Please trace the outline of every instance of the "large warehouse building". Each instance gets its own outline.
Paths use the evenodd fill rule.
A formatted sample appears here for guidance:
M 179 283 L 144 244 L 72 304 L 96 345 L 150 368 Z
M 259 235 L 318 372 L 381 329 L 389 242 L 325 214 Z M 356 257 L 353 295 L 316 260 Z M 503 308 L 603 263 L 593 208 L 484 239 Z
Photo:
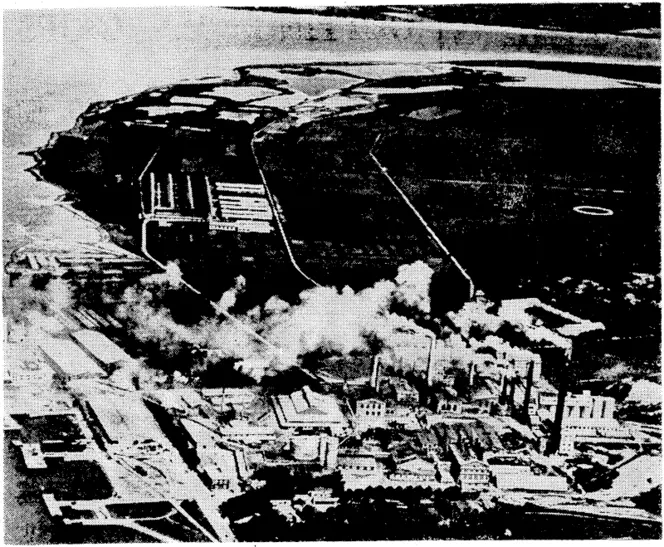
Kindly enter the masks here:
M 102 369 L 76 344 L 70 340 L 59 338 L 45 336 L 38 344 L 45 357 L 47 362 L 54 370 L 57 376 L 66 381 L 85 378 L 106 377 L 106 372 Z

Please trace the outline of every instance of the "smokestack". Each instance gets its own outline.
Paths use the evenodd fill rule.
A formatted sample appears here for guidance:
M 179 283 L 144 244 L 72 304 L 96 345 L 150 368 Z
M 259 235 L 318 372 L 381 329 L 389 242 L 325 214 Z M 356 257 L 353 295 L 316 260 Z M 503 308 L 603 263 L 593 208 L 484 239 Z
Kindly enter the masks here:
M 475 369 L 476 365 L 472 360 L 469 364 L 469 373 L 468 371 L 469 376 L 468 377 L 469 387 L 471 387 L 474 385 Z
M 532 391 L 534 371 L 534 361 L 530 359 L 528 366 L 524 399 L 522 411 L 522 420 L 525 425 L 530 425 L 530 400 L 532 395 Z
M 381 368 L 382 364 L 378 355 L 375 355 L 373 358 L 372 373 L 370 383 L 372 389 L 377 392 L 380 386 Z
M 431 340 L 428 357 L 427 366 L 427 386 L 431 387 L 433 383 L 433 377 L 434 373 L 433 366 L 433 357 L 435 348 L 436 340 L 435 336 L 433 333 L 431 336 Z
M 564 409 L 568 386 L 568 379 L 571 360 L 571 347 L 565 353 L 565 359 L 558 389 L 558 395 L 553 427 L 547 451 L 547 454 L 554 454 L 558 452 L 560 447 L 562 431 L 562 425 L 564 414 Z
M 508 384 L 507 373 L 504 369 L 501 373 L 500 384 L 501 388 L 501 392 L 499 400 L 499 404 L 503 405 L 507 403 L 508 388 Z
M 509 387 L 508 402 L 509 406 L 513 409 L 515 405 L 515 390 L 517 377 L 512 377 L 509 382 Z
M 324 434 L 320 436 L 319 443 L 319 464 L 323 467 L 329 470 L 331 469 L 335 469 L 337 465 L 338 451 L 339 439 L 335 437 Z
M 567 393 L 567 383 L 566 379 L 563 379 L 558 392 L 557 404 L 553 427 L 548 448 L 548 454 L 554 454 L 558 452 L 560 446 L 562 431 L 562 424 L 564 413 L 565 402 Z

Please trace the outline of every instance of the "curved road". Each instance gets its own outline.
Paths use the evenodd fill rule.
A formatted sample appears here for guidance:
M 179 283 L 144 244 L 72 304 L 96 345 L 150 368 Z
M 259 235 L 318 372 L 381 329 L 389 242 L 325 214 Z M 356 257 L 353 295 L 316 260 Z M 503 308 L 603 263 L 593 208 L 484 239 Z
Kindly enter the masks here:
M 286 233 L 276 205 L 276 201 L 271 191 L 268 186 L 264 173 L 261 167 L 255 151 L 255 142 L 261 133 L 265 128 L 255 134 L 250 142 L 251 151 L 257 168 L 259 173 L 274 215 L 276 223 L 291 263 L 297 272 L 306 280 L 315 286 L 320 287 L 321 285 L 305 273 L 299 265 L 296 260 Z

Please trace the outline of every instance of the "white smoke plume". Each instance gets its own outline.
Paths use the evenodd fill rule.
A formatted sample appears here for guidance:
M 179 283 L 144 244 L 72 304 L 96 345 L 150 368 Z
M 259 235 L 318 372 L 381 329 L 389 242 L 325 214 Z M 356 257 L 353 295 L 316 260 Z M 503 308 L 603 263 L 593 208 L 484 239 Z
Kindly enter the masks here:
M 394 296 L 397 300 L 409 307 L 419 310 L 427 315 L 431 310 L 430 293 L 430 287 L 433 274 L 433 270 L 428 265 L 421 261 L 399 267 L 396 279 L 397 289 Z
M 492 348 L 496 354 L 496 358 L 500 358 L 504 355 L 513 359 L 527 361 L 532 360 L 536 361 L 540 358 L 529 350 L 513 346 L 508 342 L 495 334 L 505 324 L 505 320 L 487 310 L 493 304 L 485 300 L 477 300 L 466 303 L 457 313 L 452 315 L 455 324 L 466 338 L 470 338 L 472 346 L 476 349 L 483 348 Z M 481 340 L 474 340 L 472 330 L 476 326 L 481 334 Z
M 197 329 L 182 325 L 173 320 L 168 310 L 157 306 L 154 293 L 150 289 L 150 285 L 128 288 L 123 295 L 123 302 L 116 310 L 117 316 L 124 319 L 130 319 L 135 326 L 132 332 L 135 337 L 142 341 L 159 341 L 164 349 L 170 346 L 178 346 L 182 343 L 198 344 L 205 339 Z M 146 281 L 151 284 L 155 281 L 153 277 Z
M 294 364 L 299 356 L 321 348 L 337 351 L 345 354 L 366 347 L 367 337 L 373 335 L 384 340 L 395 327 L 409 323 L 407 319 L 390 313 L 388 309 L 395 291 L 395 284 L 384 281 L 357 293 L 347 287 L 340 292 L 333 288 L 320 287 L 305 291 L 300 296 L 300 304 L 286 308 L 282 306 L 274 313 L 268 315 L 261 326 L 262 334 L 282 349 L 286 366 Z
M 37 313 L 54 315 L 72 304 L 73 300 L 72 289 L 66 281 L 60 278 L 51 279 L 43 288 L 36 288 L 32 279 L 26 276 L 18 279 L 10 287 L 6 287 L 3 296 L 5 304 L 5 315 L 18 321 L 27 314 L 35 315 Z
M 231 288 L 223 293 L 222 297 L 217 304 L 217 306 L 225 311 L 227 311 L 233 307 L 236 304 L 237 298 L 246 288 L 246 279 L 242 276 L 238 276 L 235 280 L 235 285 Z
M 166 375 L 160 373 L 156 370 L 145 365 L 142 360 L 133 360 L 119 362 L 114 365 L 114 369 L 109 376 L 108 381 L 116 386 L 129 391 L 140 389 L 146 390 L 161 388 L 166 382 Z
M 57 314 L 71 305 L 74 300 L 71 288 L 67 281 L 60 278 L 54 278 L 50 280 L 43 286 L 30 277 L 24 276 L 14 281 L 11 285 L 6 287 L 3 294 L 4 308 L 4 314 L 8 319 L 7 325 L 8 331 L 23 338 L 39 341 L 45 332 L 58 333 L 64 331 L 64 326 L 57 318 Z
M 393 304 L 400 303 L 422 314 L 430 313 L 429 288 L 433 271 L 423 262 L 400 267 L 395 281 L 380 281 L 371 287 L 357 292 L 347 287 L 340 291 L 331 287 L 317 287 L 301 292 L 298 303 L 292 305 L 276 297 L 271 298 L 264 304 L 237 318 L 270 343 L 263 344 L 231 322 L 220 318 L 207 319 L 193 326 L 185 326 L 174 321 L 169 311 L 161 307 L 157 294 L 165 288 L 176 289 L 172 276 L 161 274 L 144 279 L 140 285 L 127 291 L 117 313 L 135 324 L 134 335 L 140 340 L 156 341 L 167 355 L 178 350 L 184 343 L 205 349 L 211 361 L 225 356 L 239 359 L 238 368 L 259 379 L 268 368 L 283 369 L 296 365 L 301 356 L 322 348 L 346 354 L 354 350 L 368 349 L 368 339 L 377 339 L 387 343 L 394 330 L 406 328 L 420 329 L 411 319 L 389 311 Z M 218 304 L 224 310 L 232 309 L 238 296 L 245 289 L 246 281 L 240 277 L 232 288 L 225 292 Z
M 167 262 L 165 271 L 151 275 L 144 279 L 143 283 L 147 285 L 166 285 L 174 287 L 179 287 L 182 282 L 182 272 L 179 266 L 174 262 Z
M 495 333 L 503 323 L 502 319 L 496 315 L 488 312 L 488 308 L 491 304 L 486 301 L 476 301 L 465 302 L 464 306 L 453 316 L 454 322 L 464 336 L 469 337 L 473 326 L 479 327 L 485 333 Z

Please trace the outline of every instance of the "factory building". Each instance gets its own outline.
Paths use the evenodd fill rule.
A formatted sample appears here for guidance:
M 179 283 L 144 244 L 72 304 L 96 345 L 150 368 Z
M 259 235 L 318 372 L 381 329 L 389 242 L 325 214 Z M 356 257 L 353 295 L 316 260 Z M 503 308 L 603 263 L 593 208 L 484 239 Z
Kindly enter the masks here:
M 106 372 L 99 367 L 86 352 L 82 350 L 79 346 L 70 340 L 66 339 L 44 336 L 39 342 L 39 346 L 45 357 L 46 361 L 53 369 L 58 377 L 64 381 L 69 381 L 73 379 L 96 378 L 106 377 Z
M 328 430 L 334 434 L 342 434 L 348 424 L 341 410 L 339 401 L 333 396 L 313 392 L 308 386 L 304 386 L 301 390 L 294 392 L 289 395 L 278 395 L 271 398 L 272 404 L 280 427 L 287 429 L 314 430 Z
M 226 490 L 233 494 L 237 494 L 241 492 L 238 480 L 238 474 L 236 470 L 235 456 L 233 451 L 219 447 L 213 459 L 202 460 L 199 466 L 202 480 L 213 489 L 217 489 Z
M 412 487 L 417 486 L 435 489 L 446 489 L 456 484 L 449 472 L 449 468 L 442 462 L 438 465 L 415 455 L 397 464 L 395 472 L 390 475 L 389 480 L 389 485 L 399 487 Z
M 565 395 L 562 417 L 560 424 L 553 427 L 560 427 L 560 445 L 558 449 L 559 453 L 568 454 L 573 453 L 576 445 L 580 442 L 594 444 L 632 444 L 636 443 L 630 430 L 621 425 L 614 417 L 615 409 L 615 399 L 603 396 L 594 396 L 587 390 L 580 394 L 569 394 Z M 559 397 L 552 393 L 540 393 L 539 400 L 539 416 L 543 419 L 555 420 L 558 401 Z
M 291 441 L 291 447 L 293 458 L 299 461 L 317 461 L 324 469 L 335 469 L 338 461 L 338 450 L 339 440 L 335 437 L 323 434 L 318 436 L 312 435 L 298 435 L 293 437 Z
M 54 375 L 54 370 L 41 357 L 38 352 L 15 343 L 5 343 L 4 348 L 4 384 L 5 388 L 14 386 L 23 387 L 30 385 L 37 386 L 48 386 L 52 383 Z
M 398 404 L 409 405 L 416 405 L 419 403 L 420 397 L 419 393 L 405 378 L 391 377 L 385 381 L 387 395 Z
M 373 453 L 363 450 L 344 450 L 339 453 L 338 460 L 338 467 L 341 471 L 342 475 L 369 476 L 382 475 L 382 468 Z
M 222 409 L 228 406 L 232 406 L 237 409 L 243 408 L 251 404 L 258 397 L 258 391 L 247 388 L 235 388 L 223 387 L 221 388 L 203 388 L 200 392 L 202 396 L 210 402 L 214 406 Z
M 451 470 L 457 476 L 458 484 L 463 492 L 475 492 L 485 490 L 489 485 L 491 476 L 489 466 L 472 455 L 468 452 L 462 451 L 458 446 L 451 446 L 450 450 L 452 457 L 452 465 Z
M 538 492 L 564 492 L 568 490 L 568 485 L 566 477 L 536 465 L 526 456 L 522 454 L 498 453 L 489 456 L 485 456 L 485 460 L 488 465 L 496 487 L 503 490 Z
M 392 480 L 398 480 L 412 482 L 435 482 L 437 473 L 436 465 L 413 454 L 413 456 L 401 462 L 396 465 L 396 471 L 391 475 Z
M 219 432 L 222 436 L 231 440 L 238 440 L 247 443 L 256 443 L 274 440 L 277 434 L 278 426 L 263 425 L 250 423 L 245 420 L 232 420 L 227 424 L 219 427 Z
M 86 329 L 71 333 L 71 337 L 91 356 L 104 366 L 109 367 L 115 363 L 133 361 L 132 357 L 127 354 L 124 350 L 99 331 Z
M 373 428 L 378 428 L 385 427 L 387 405 L 385 401 L 371 397 L 373 398 L 361 399 L 356 402 L 355 416 L 356 428 L 361 431 Z
M 210 488 L 225 490 L 235 493 L 240 493 L 238 469 L 234 452 L 218 445 L 218 437 L 206 427 L 190 419 L 182 419 L 181 423 L 186 435 L 189 447 L 194 450 L 199 461 L 197 469 L 203 480 Z
M 562 425 L 563 429 L 613 429 L 620 426 L 614 418 L 615 408 L 615 398 L 603 396 L 594 396 L 587 390 L 580 394 L 566 394 L 564 407 Z M 548 393 L 541 393 L 539 400 L 539 411 L 543 419 L 554 419 L 557 403 L 557 395 Z
M 297 435 L 291 441 L 291 448 L 293 459 L 300 461 L 312 461 L 318 459 L 319 445 L 320 444 L 318 436 L 314 435 Z
M 137 442 L 142 443 L 148 440 L 155 442 L 166 440 L 160 428 L 151 412 L 145 405 L 140 392 L 121 390 L 98 383 L 94 385 L 86 385 L 81 396 L 87 412 L 106 442 L 113 445 L 132 446 Z

